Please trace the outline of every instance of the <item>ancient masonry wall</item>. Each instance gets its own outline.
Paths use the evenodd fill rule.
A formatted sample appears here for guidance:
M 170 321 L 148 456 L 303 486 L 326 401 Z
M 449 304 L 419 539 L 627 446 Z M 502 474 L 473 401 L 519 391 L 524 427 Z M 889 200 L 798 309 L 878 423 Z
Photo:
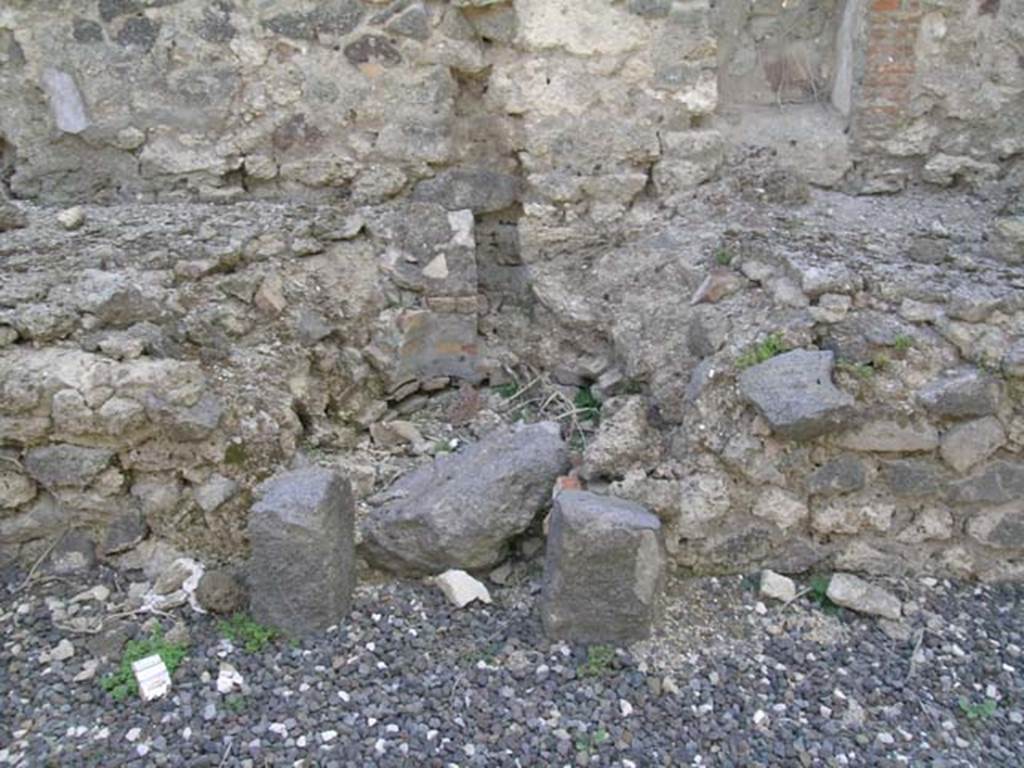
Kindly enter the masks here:
M 953 224 L 878 200 L 842 223 L 821 207 L 805 217 L 806 178 L 844 191 L 889 192 L 915 184 L 1006 190 L 1022 173 L 1024 10 L 1019 2 L 894 0 L 745 4 L 639 0 L 229 2 L 12 0 L 0 7 L 0 178 L 29 219 L 0 237 L 0 555 L 32 558 L 57 533 L 79 526 L 104 554 L 148 557 L 160 541 L 212 557 L 236 557 L 244 548 L 244 520 L 256 482 L 300 453 L 355 451 L 372 426 L 452 397 L 461 383 L 497 385 L 522 363 L 549 372 L 568 393 L 584 385 L 605 401 L 600 432 L 587 446 L 581 470 L 589 486 L 643 502 L 663 517 L 676 564 L 697 570 L 738 570 L 768 563 L 784 571 L 831 565 L 877 572 L 928 571 L 997 578 L 1019 576 L 1024 562 L 1024 341 L 1024 202 L 990 203 Z M 748 110 L 767 120 L 762 141 L 779 155 L 737 146 L 730 116 Z M 828 139 L 793 148 L 792 130 L 805 132 L 809 115 L 827 115 Z M 65 230 L 46 207 L 88 203 L 82 228 Z M 365 462 L 350 461 L 361 497 L 380 479 Z
M 787 129 L 787 106 L 810 102 L 839 115 L 840 133 L 852 125 L 850 143 L 802 147 L 799 166 L 838 162 L 832 184 L 876 191 L 896 189 L 919 177 L 936 184 L 995 179 L 1023 150 L 1019 127 L 1024 116 L 1024 14 L 1018 2 L 995 0 L 827 0 L 720 2 L 713 7 L 702 0 L 530 0 L 426 2 L 419 0 L 258 3 L 245 1 L 101 0 L 86 2 L 10 0 L 0 8 L 0 126 L 5 180 L 15 195 L 45 200 L 230 199 L 247 196 L 318 195 L 374 202 L 414 191 L 423 181 L 483 166 L 521 181 L 531 206 L 583 206 L 599 219 L 611 216 L 647 190 L 668 195 L 712 173 L 723 150 L 711 116 L 721 105 L 774 105 L 782 134 Z

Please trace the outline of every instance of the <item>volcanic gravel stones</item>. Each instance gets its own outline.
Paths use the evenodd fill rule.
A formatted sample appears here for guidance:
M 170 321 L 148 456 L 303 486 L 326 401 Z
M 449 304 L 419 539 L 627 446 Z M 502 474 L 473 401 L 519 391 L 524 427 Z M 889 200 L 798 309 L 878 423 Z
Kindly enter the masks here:
M 562 492 L 556 499 L 550 523 L 541 611 L 545 631 L 552 639 L 576 642 L 624 644 L 649 637 L 664 579 L 665 559 L 660 522 L 656 516 L 635 503 L 586 492 Z
M 453 568 L 471 571 L 493 567 L 503 561 L 511 538 L 524 532 L 548 500 L 554 481 L 569 468 L 568 449 L 555 422 L 543 422 L 532 424 L 519 424 L 496 430 L 459 453 L 445 455 L 397 480 L 380 500 L 383 506 L 371 513 L 365 525 L 361 551 L 373 566 L 406 575 L 431 575 Z
M 458 609 L 433 585 L 406 581 L 359 585 L 350 617 L 335 631 L 312 634 L 296 643 L 275 639 L 256 651 L 224 641 L 218 618 L 174 608 L 189 624 L 193 644 L 174 675 L 172 695 L 144 705 L 136 696 L 116 702 L 100 682 L 120 665 L 121 651 L 97 653 L 92 635 L 72 636 L 57 626 L 79 616 L 109 617 L 124 610 L 124 576 L 100 570 L 59 580 L 39 579 L 20 591 L 26 572 L 0 573 L 0 765 L 121 766 L 448 766 L 471 768 L 584 765 L 596 768 L 687 766 L 1018 766 L 1024 764 L 1024 678 L 1024 636 L 1018 608 L 1024 598 L 1024 584 L 953 584 L 935 579 L 887 579 L 914 608 L 904 616 L 912 637 L 897 642 L 882 631 L 882 622 L 845 610 L 824 612 L 809 595 L 760 615 L 748 581 L 736 576 L 670 581 L 657 637 L 615 653 L 549 643 L 539 633 L 535 580 L 494 590 L 495 604 Z M 216 686 L 224 663 L 234 667 L 244 686 L 222 694 Z M 63 661 L 43 661 L 66 636 L 74 640 L 75 654 Z M 109 587 L 109 602 L 75 597 L 101 583 Z M 91 680 L 80 676 L 100 662 Z
M 252 613 L 257 620 L 292 633 L 303 634 L 335 624 L 350 611 L 355 578 L 354 528 L 354 503 L 350 482 L 336 472 L 321 468 L 307 468 L 274 476 L 260 487 L 261 498 L 251 510 L 248 526 L 251 549 L 248 572 Z

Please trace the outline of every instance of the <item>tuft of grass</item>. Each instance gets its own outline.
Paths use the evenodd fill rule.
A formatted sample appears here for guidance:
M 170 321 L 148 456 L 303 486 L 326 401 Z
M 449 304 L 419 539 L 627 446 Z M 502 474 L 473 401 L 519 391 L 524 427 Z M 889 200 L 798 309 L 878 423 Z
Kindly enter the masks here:
M 513 382 L 510 382 L 494 387 L 495 390 L 502 398 L 509 399 L 516 395 L 519 390 L 518 385 Z
M 230 466 L 240 466 L 245 464 L 247 459 L 247 451 L 244 443 L 230 443 L 226 448 L 224 454 L 224 463 Z
M 997 701 L 988 697 L 982 703 L 974 703 L 970 701 L 965 697 L 961 697 L 958 702 L 960 710 L 969 721 L 985 720 L 995 714 L 998 706 Z
M 599 677 L 610 673 L 612 664 L 615 657 L 615 650 L 611 646 L 605 645 L 593 645 L 588 647 L 587 652 L 587 659 L 580 667 L 578 671 L 581 677 Z
M 913 338 L 911 336 L 904 334 L 898 334 L 893 340 L 892 347 L 898 351 L 906 351 L 913 347 L 915 343 Z
M 244 696 L 236 694 L 228 696 L 225 700 L 225 705 L 227 709 L 236 714 L 239 714 L 245 710 L 248 705 Z
M 618 392 L 623 395 L 639 395 L 643 394 L 644 388 L 643 382 L 635 379 L 627 379 L 618 387 Z
M 734 259 L 734 254 L 728 249 L 723 247 L 716 250 L 714 254 L 714 261 L 721 266 L 729 266 Z
M 503 644 L 498 642 L 493 642 L 480 647 L 476 647 L 464 654 L 462 658 L 470 667 L 476 667 L 481 661 L 488 665 L 493 665 L 502 649 Z
M 736 364 L 742 370 L 764 362 L 786 351 L 782 334 L 777 332 L 771 334 L 762 341 L 754 345 L 746 352 L 737 359 Z
M 262 651 L 279 636 L 277 630 L 260 624 L 244 613 L 236 613 L 229 619 L 219 622 L 219 628 L 223 636 L 235 643 L 240 644 L 250 653 L 258 653 Z
M 574 399 L 574 407 L 580 412 L 579 415 L 580 420 L 589 420 L 596 421 L 600 414 L 601 404 L 594 396 L 589 387 L 584 387 L 579 390 Z
M 592 733 L 583 732 L 578 734 L 574 741 L 577 752 L 584 753 L 591 753 L 611 737 L 605 728 L 599 727 Z
M 828 598 L 827 593 L 828 588 L 831 578 L 829 574 L 818 574 L 811 577 L 809 584 L 810 589 L 809 596 L 812 602 L 816 604 L 827 614 L 835 614 L 839 612 L 840 608 Z
M 116 671 L 100 679 L 101 686 L 117 701 L 123 701 L 128 697 L 139 693 L 138 685 L 132 670 L 132 663 L 155 654 L 160 656 L 172 676 L 187 654 L 187 646 L 167 642 L 164 638 L 162 629 L 157 628 L 148 638 L 132 640 L 126 644 L 119 667 Z
M 863 381 L 870 381 L 878 371 L 874 365 L 866 363 L 854 363 L 846 361 L 841 361 L 835 366 L 840 370 L 846 372 Z

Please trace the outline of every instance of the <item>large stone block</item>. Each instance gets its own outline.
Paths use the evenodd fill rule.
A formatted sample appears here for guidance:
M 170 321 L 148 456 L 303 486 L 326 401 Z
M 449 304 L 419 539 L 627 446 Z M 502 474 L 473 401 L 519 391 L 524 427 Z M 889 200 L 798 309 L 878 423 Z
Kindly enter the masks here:
M 991 456 L 1006 443 L 1006 434 L 1000 422 L 995 417 L 986 417 L 956 425 L 943 435 L 940 448 L 941 457 L 951 466 L 959 472 L 965 472 L 975 465 Z
M 305 634 L 338 623 L 350 610 L 355 579 L 354 526 L 354 501 L 349 481 L 336 472 L 322 468 L 310 468 L 285 473 L 271 478 L 258 489 L 259 499 L 251 509 L 248 526 L 251 551 L 248 568 L 252 612 L 256 619 L 290 633 Z
M 599 432 L 595 439 L 587 445 L 584 457 L 584 470 L 587 477 L 605 476 L 610 477 L 622 477 L 629 467 L 635 464 L 647 465 L 657 461 L 660 446 L 657 433 L 650 427 L 647 416 L 647 405 L 642 397 L 633 396 L 612 398 L 604 404 Z
M 113 451 L 103 448 L 95 448 L 64 444 L 58 444 L 31 449 L 24 459 L 25 468 L 29 475 L 47 489 L 66 487 L 83 488 L 89 485 L 110 463 L 114 455 Z
M 843 448 L 856 451 L 892 453 L 932 451 L 939 446 L 939 434 L 934 425 L 920 419 L 878 418 L 866 422 L 857 427 L 842 434 L 837 440 L 837 445 Z
M 553 639 L 573 642 L 626 644 L 649 637 L 656 615 L 664 578 L 665 558 L 660 522 L 656 516 L 637 504 L 587 492 L 562 492 L 555 500 L 547 546 L 541 611 L 545 632 Z
M 949 492 L 950 500 L 955 503 L 978 504 L 1003 504 L 1024 499 L 1024 464 L 1006 461 L 998 461 L 992 463 L 973 475 L 952 485 Z
M 412 196 L 414 200 L 437 203 L 452 211 L 467 209 L 477 213 L 497 212 L 515 205 L 521 198 L 520 182 L 517 177 L 483 168 L 464 167 L 450 169 L 439 174 L 434 178 L 421 181 L 414 190 Z
M 659 194 L 669 196 L 689 190 L 714 177 L 723 161 L 725 153 L 725 145 L 721 134 L 715 130 L 668 132 L 661 134 L 662 150 L 662 159 L 654 166 L 653 179 Z
M 945 494 L 950 478 L 950 473 L 940 464 L 931 460 L 921 460 L 910 459 L 904 460 L 883 461 L 880 465 L 881 475 L 889 491 L 897 497 L 913 498 L 940 495 Z
M 995 413 L 1000 406 L 1002 399 L 1002 387 L 996 379 L 976 371 L 964 371 L 953 375 L 941 378 L 924 387 L 918 394 L 918 401 L 934 415 L 951 418 L 966 418 L 987 416 Z
M 1010 504 L 1000 507 L 986 510 L 970 520 L 967 527 L 968 534 L 977 541 L 988 546 L 1003 549 L 1024 549 L 1024 511 L 1019 504 Z
M 850 414 L 854 401 L 851 396 L 835 387 L 831 378 L 834 361 L 833 352 L 823 351 L 793 350 L 747 369 L 739 377 L 740 390 L 765 418 L 775 433 L 782 437 L 799 440 L 812 439 L 840 426 Z
M 411 380 L 423 380 L 444 376 L 449 376 L 475 382 L 482 378 L 478 365 L 479 352 L 476 314 L 463 314 L 410 309 L 401 311 L 395 315 L 383 315 L 378 324 L 381 330 L 377 337 L 374 349 L 380 352 L 370 356 L 391 390 Z
M 518 0 L 515 5 L 520 20 L 519 43 L 528 50 L 562 49 L 570 53 L 583 56 L 600 55 L 616 55 L 641 49 L 646 39 L 646 29 L 642 20 L 628 13 L 623 9 L 603 0 L 591 2 L 556 2 L 552 0 Z
M 366 519 L 361 550 L 372 565 L 402 574 L 415 575 L 436 574 L 450 569 L 479 570 L 499 564 L 506 554 L 509 540 L 525 530 L 548 501 L 555 479 L 569 467 L 568 450 L 556 423 L 546 422 L 528 425 L 520 424 L 495 431 L 456 454 L 443 455 L 431 463 L 403 476 L 378 500 L 382 505 Z

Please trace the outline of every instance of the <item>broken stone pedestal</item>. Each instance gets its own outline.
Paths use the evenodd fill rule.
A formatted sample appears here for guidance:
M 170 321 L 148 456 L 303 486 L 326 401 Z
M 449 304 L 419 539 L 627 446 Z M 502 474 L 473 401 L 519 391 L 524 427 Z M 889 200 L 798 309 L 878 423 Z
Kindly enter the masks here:
M 639 505 L 622 500 L 579 491 L 566 491 L 557 496 L 550 520 L 541 611 L 544 630 L 551 639 L 589 644 L 625 644 L 649 637 L 664 579 L 665 556 L 659 519 Z
M 354 530 L 354 501 L 349 481 L 336 472 L 321 468 L 307 468 L 277 475 L 259 487 L 260 499 L 251 509 L 248 525 L 251 552 L 248 569 L 252 613 L 256 620 L 296 636 L 337 624 L 350 610 L 355 579 Z

